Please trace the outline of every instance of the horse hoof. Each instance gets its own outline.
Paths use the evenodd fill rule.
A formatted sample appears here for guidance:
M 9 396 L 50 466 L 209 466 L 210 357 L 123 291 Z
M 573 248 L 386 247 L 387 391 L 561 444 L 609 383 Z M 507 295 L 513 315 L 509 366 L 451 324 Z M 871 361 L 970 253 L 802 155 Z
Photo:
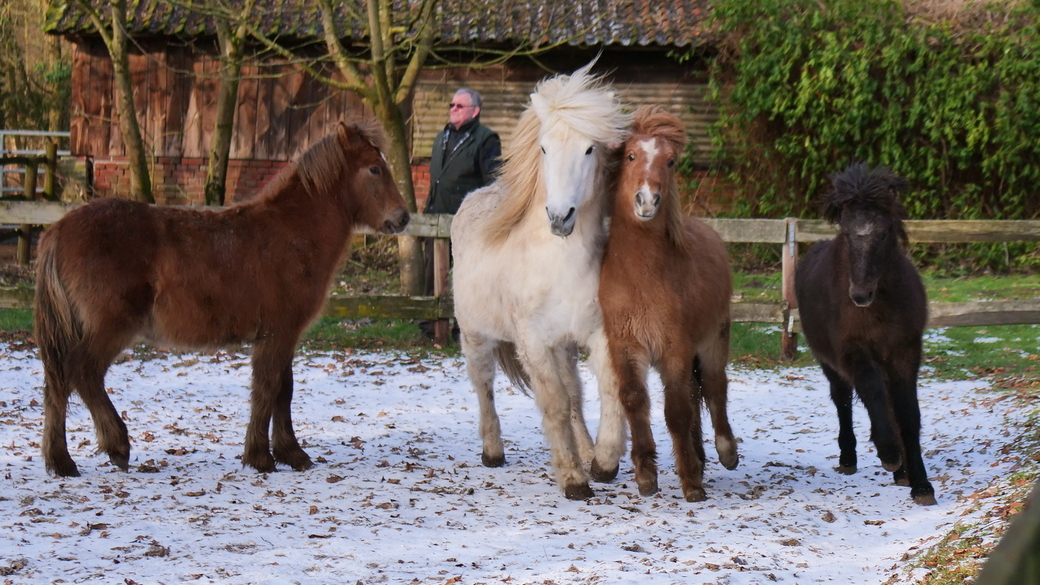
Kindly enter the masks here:
M 313 463 L 310 457 L 300 448 L 290 452 L 282 453 L 275 452 L 275 461 L 286 465 L 297 471 L 304 471 L 313 467 Z
M 564 491 L 566 498 L 570 500 L 585 500 L 594 497 L 594 493 L 587 483 L 575 484 L 567 486 Z
M 313 467 L 313 463 L 309 456 L 305 454 L 301 457 L 294 458 L 294 460 L 285 462 L 288 465 L 297 471 L 305 471 Z
M 901 457 L 897 457 L 894 461 L 890 462 L 886 462 L 885 460 L 882 460 L 882 465 L 884 469 L 890 472 L 897 472 L 902 465 L 902 461 Z
M 481 453 L 481 459 L 482 463 L 485 467 L 489 467 L 493 468 L 500 467 L 504 466 L 506 461 L 504 455 L 493 456 L 495 457 L 490 456 L 485 453 Z
M 650 496 L 658 492 L 659 488 L 657 478 L 651 478 L 650 480 L 644 481 L 637 480 L 638 488 L 640 495 L 645 497 Z
M 894 479 L 895 485 L 904 487 L 908 487 L 911 485 L 908 478 L 904 477 L 898 477 Z
M 721 455 L 719 460 L 722 465 L 728 470 L 733 470 L 737 468 L 739 464 L 739 456 L 736 452 L 725 456 Z
M 707 500 L 706 494 L 703 488 L 697 487 L 686 489 L 683 490 L 686 501 L 691 502 L 698 502 Z
M 276 468 L 274 459 L 268 452 L 265 457 L 262 455 L 253 457 L 247 456 L 243 456 L 243 466 L 251 467 L 258 472 L 263 473 L 272 473 L 276 471 Z
M 619 466 L 616 466 L 611 469 L 603 469 L 595 458 L 594 458 L 591 465 L 590 474 L 593 480 L 599 482 L 604 483 L 613 481 L 617 477 L 619 470 Z
M 53 472 L 56 476 L 63 477 L 79 477 L 80 473 L 77 466 L 70 458 L 65 461 L 48 463 L 46 466 L 49 471 Z
M 124 472 L 129 472 L 129 454 L 111 454 L 110 452 L 109 457 L 111 464 L 117 467 Z
M 913 495 L 913 500 L 916 504 L 924 506 L 937 505 L 937 501 L 933 493 L 928 493 L 924 494 Z
M 857 465 L 840 465 L 834 468 L 834 470 L 842 474 L 849 475 L 855 474 L 857 470 Z

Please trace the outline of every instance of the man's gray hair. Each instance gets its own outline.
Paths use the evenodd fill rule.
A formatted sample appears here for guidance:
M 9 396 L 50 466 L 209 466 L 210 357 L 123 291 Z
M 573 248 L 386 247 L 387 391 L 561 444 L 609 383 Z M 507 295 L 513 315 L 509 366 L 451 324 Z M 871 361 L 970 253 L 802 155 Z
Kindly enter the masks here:
M 458 89 L 455 93 L 456 96 L 460 93 L 465 93 L 469 95 L 471 101 L 471 105 L 478 108 L 482 107 L 482 99 L 480 93 L 475 90 L 468 88 L 464 87 Z

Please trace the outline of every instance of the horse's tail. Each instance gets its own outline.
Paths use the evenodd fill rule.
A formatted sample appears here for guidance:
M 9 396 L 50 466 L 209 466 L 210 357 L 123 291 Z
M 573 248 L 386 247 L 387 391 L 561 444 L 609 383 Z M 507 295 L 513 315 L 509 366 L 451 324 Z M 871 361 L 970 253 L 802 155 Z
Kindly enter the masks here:
M 530 396 L 531 383 L 530 378 L 519 359 L 515 344 L 505 341 L 500 341 L 495 345 L 494 354 L 497 362 L 512 384 L 522 391 L 526 395 Z
M 46 233 L 40 242 L 36 273 L 34 312 L 35 338 L 45 372 L 45 388 L 53 384 L 63 384 L 66 378 L 64 372 L 70 350 L 83 336 L 81 323 L 75 313 L 58 273 L 56 263 L 57 231 L 52 229 L 51 233 Z M 65 388 L 54 388 L 59 391 Z

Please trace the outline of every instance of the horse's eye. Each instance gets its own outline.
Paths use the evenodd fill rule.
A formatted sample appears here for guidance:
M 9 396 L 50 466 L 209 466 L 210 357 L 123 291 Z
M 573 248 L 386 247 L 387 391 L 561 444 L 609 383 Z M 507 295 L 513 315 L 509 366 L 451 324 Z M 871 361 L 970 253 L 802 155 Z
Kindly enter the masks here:
M 668 168 L 672 168 L 674 166 L 675 162 L 675 160 L 674 159 L 670 159 L 667 164 Z
M 373 166 L 369 168 L 371 175 L 375 175 L 377 176 L 381 174 L 381 169 L 377 166 Z
M 542 155 L 547 154 L 545 148 L 543 147 L 545 146 L 541 147 L 541 152 L 544 154 Z
M 588 155 L 592 153 L 594 149 L 594 146 L 589 146 L 585 153 L 587 155 Z
M 635 161 L 636 158 L 634 154 L 634 153 L 629 152 L 627 157 L 629 161 Z

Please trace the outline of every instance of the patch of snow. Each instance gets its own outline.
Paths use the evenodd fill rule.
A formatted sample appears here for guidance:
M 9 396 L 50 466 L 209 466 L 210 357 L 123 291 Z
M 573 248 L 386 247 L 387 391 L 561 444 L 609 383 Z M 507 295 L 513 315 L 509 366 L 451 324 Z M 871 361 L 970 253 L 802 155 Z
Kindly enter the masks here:
M 248 410 L 249 362 L 244 354 L 175 354 L 148 361 L 129 359 L 112 367 L 106 380 L 112 400 L 125 419 L 132 437 L 131 472 L 115 471 L 95 449 L 94 427 L 85 408 L 74 400 L 68 420 L 69 448 L 83 475 L 77 479 L 47 476 L 39 450 L 43 422 L 41 364 L 33 354 L 0 345 L 0 463 L 3 470 L 0 516 L 0 567 L 18 584 L 105 582 L 246 584 L 401 583 L 712 584 L 807 583 L 877 584 L 895 575 L 897 583 L 914 579 L 901 559 L 935 542 L 959 522 L 981 522 L 988 514 L 977 493 L 1009 473 L 1015 458 L 1000 451 L 1025 414 L 1005 403 L 981 381 L 923 381 L 920 388 L 923 423 L 922 443 L 939 506 L 914 506 L 908 488 L 895 486 L 873 453 L 866 411 L 856 407 L 860 471 L 851 477 L 837 473 L 837 419 L 820 369 L 731 370 L 729 410 L 735 434 L 740 438 L 741 464 L 734 472 L 720 467 L 709 444 L 705 476 L 708 501 L 688 504 L 682 497 L 663 420 L 659 382 L 652 385 L 654 433 L 658 444 L 661 492 L 641 498 L 626 455 L 617 481 L 592 485 L 596 498 L 568 502 L 554 484 L 534 400 L 508 387 L 500 375 L 496 397 L 506 442 L 507 466 L 496 469 L 481 467 L 477 404 L 460 359 L 420 359 L 404 353 L 348 351 L 305 355 L 295 359 L 293 416 L 298 437 L 317 464 L 311 471 L 258 474 L 239 464 Z M 599 407 L 591 376 L 583 366 L 589 425 L 595 436 Z

